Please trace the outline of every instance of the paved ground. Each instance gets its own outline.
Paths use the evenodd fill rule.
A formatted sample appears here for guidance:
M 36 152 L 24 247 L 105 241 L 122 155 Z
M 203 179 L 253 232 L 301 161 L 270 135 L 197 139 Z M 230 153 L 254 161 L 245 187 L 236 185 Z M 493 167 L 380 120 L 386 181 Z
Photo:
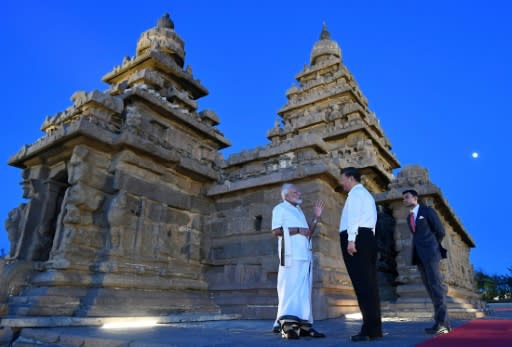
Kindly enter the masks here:
M 315 322 L 315 328 L 326 334 L 327 338 L 302 338 L 298 340 L 284 340 L 278 335 L 271 332 L 272 321 L 266 320 L 238 320 L 164 324 L 148 328 L 136 328 L 112 330 L 90 327 L 34 328 L 25 328 L 17 341 L 13 347 L 40 346 L 37 342 L 47 346 L 75 346 L 86 347 L 121 346 L 126 347 L 209 346 L 224 347 L 245 346 L 249 347 L 284 346 L 345 346 L 354 345 L 349 340 L 350 335 L 356 333 L 362 321 L 339 318 Z M 386 319 L 383 324 L 384 338 L 375 341 L 358 343 L 357 345 L 388 346 L 413 346 L 432 337 L 423 332 L 424 328 L 432 325 L 431 321 L 411 321 Z M 512 305 L 497 308 L 492 314 L 484 319 L 512 319 Z M 452 322 L 453 327 L 459 326 L 467 321 L 457 320 Z
M 357 332 L 361 324 L 361 320 L 349 320 L 341 318 L 320 321 L 315 324 L 316 329 L 326 334 L 327 338 L 302 338 L 298 340 L 284 340 L 278 335 L 271 332 L 272 322 L 267 320 L 239 320 L 168 324 L 147 328 L 116 329 L 110 330 L 88 327 L 24 329 L 20 341 L 26 342 L 35 341 L 67 346 L 127 346 L 131 347 L 198 346 L 248 346 L 301 346 L 334 346 L 353 345 L 349 340 L 350 335 Z M 423 329 L 433 323 L 424 321 L 404 321 L 395 320 L 383 322 L 384 337 L 376 341 L 361 343 L 365 345 L 370 343 L 376 346 L 413 346 L 431 337 L 423 333 Z M 453 325 L 458 326 L 465 321 L 455 321 Z M 22 346 L 25 344 L 18 343 L 13 346 Z

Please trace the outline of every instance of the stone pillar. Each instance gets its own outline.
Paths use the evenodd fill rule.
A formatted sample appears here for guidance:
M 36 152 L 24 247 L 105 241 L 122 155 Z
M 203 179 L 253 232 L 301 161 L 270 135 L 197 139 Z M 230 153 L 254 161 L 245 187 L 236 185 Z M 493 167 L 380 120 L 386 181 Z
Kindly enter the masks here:
M 23 174 L 24 178 L 23 182 L 24 192 L 24 198 L 30 199 L 26 206 L 20 225 L 19 232 L 19 239 L 16 245 L 16 249 L 13 253 L 13 257 L 20 260 L 34 260 L 36 250 L 39 240 L 37 230 L 44 215 L 42 212 L 46 196 L 44 181 L 46 180 L 48 168 L 42 166 L 38 166 L 29 170 L 25 170 Z
M 25 213 L 26 208 L 28 204 L 20 204 L 18 207 L 13 209 L 9 212 L 7 220 L 5 222 L 5 228 L 8 234 L 10 245 L 9 258 L 14 258 L 17 250 L 17 245 L 19 241 L 20 237 L 21 227 Z
M 65 189 L 67 188 L 67 182 L 61 182 L 50 179 L 44 182 L 44 190 L 43 194 L 44 198 L 42 210 L 38 225 L 37 225 L 33 242 L 33 252 L 32 259 L 38 261 L 45 261 L 49 259 L 50 253 L 54 239 L 55 233 L 57 226 L 57 219 L 60 212 Z

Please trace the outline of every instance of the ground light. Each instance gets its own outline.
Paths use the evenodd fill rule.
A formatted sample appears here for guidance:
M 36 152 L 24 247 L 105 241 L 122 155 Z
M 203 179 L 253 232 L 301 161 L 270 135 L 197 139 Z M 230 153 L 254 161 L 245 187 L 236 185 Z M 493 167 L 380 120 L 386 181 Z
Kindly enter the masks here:
M 126 319 L 115 321 L 113 321 L 106 323 L 101 326 L 102 329 L 124 329 L 143 328 L 152 327 L 158 325 L 158 321 L 155 319 L 133 318 L 135 319 Z

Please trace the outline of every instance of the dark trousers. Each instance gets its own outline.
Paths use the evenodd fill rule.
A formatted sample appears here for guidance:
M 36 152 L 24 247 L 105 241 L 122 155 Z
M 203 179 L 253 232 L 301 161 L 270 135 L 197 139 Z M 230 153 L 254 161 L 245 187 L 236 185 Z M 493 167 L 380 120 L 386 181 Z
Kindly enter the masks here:
M 417 265 L 418 269 L 420 272 L 422 280 L 434 306 L 434 317 L 436 324 L 449 327 L 446 300 L 446 288 L 443 283 L 439 267 L 439 260 L 428 262 L 423 262 L 419 261 Z
M 371 337 L 382 337 L 381 316 L 380 303 L 377 280 L 376 262 L 377 260 L 377 244 L 372 230 L 367 228 L 359 228 L 355 244 L 357 252 L 353 255 L 349 255 L 347 251 L 348 239 L 348 235 L 346 231 L 340 232 L 340 244 L 344 260 L 348 273 L 353 285 L 363 319 L 363 324 L 360 333 Z

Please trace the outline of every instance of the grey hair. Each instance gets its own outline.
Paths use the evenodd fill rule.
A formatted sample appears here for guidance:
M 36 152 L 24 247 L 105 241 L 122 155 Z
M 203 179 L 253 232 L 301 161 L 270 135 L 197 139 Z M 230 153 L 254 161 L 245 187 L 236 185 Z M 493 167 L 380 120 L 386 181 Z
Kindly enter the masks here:
M 281 190 L 281 195 L 283 202 L 285 199 L 286 195 L 287 195 L 290 188 L 294 186 L 292 183 L 284 183 Z

